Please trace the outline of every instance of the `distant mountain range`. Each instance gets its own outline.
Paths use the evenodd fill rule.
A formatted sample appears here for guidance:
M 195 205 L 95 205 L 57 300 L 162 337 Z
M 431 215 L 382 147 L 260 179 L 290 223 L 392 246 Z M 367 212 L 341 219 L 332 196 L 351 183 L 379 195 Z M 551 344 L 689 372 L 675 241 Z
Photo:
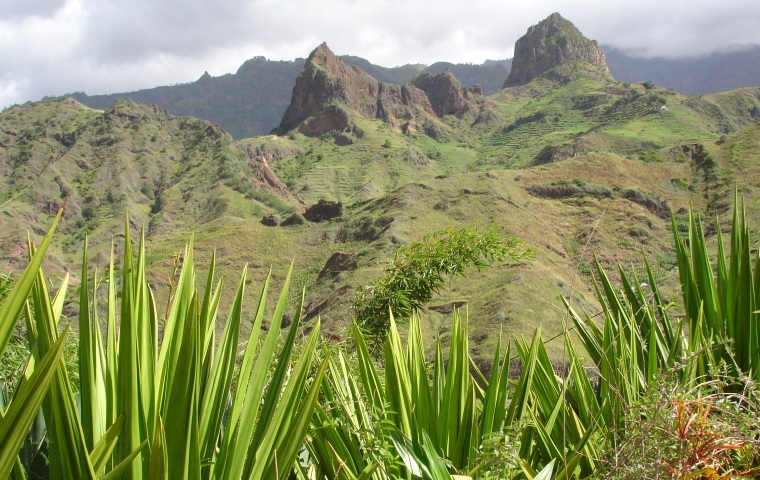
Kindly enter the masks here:
M 638 58 L 612 47 L 604 47 L 607 57 L 607 63 L 614 76 L 621 81 L 642 82 L 649 79 L 660 87 L 672 88 L 681 93 L 692 96 L 728 91 L 739 88 L 760 85 L 760 46 L 754 46 L 743 50 L 719 52 L 705 57 L 683 59 L 647 58 Z
M 192 116 L 210 121 L 221 126 L 235 138 L 247 138 L 268 133 L 277 126 L 290 100 L 293 87 L 305 60 L 301 58 L 290 61 L 272 61 L 262 57 L 255 57 L 242 64 L 236 73 L 213 77 L 206 73 L 192 83 L 104 95 L 88 95 L 82 92 L 67 95 L 92 108 L 104 109 L 112 106 L 117 98 L 160 106 L 172 114 Z M 619 81 L 642 82 L 649 80 L 660 87 L 671 88 L 688 96 L 725 91 L 760 84 L 760 45 L 741 51 L 716 53 L 708 57 L 674 60 L 659 58 L 647 59 L 634 57 L 621 50 L 604 46 L 610 71 Z M 480 85 L 485 96 L 500 91 L 511 70 L 512 59 L 487 61 L 481 64 L 457 64 L 438 62 L 431 65 L 411 64 L 391 68 L 378 66 L 361 57 L 346 55 L 340 57 L 345 64 L 359 67 L 382 83 L 401 84 L 409 82 L 424 71 L 437 74 L 447 69 L 466 86 Z

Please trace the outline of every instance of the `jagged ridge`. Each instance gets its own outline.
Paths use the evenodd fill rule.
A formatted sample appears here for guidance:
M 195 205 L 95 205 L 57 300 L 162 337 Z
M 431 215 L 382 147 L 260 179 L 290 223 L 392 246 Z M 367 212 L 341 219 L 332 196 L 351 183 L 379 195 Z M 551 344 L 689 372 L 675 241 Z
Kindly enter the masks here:
M 292 99 L 277 130 L 280 134 L 295 128 L 307 135 L 319 135 L 328 131 L 349 131 L 361 135 L 353 126 L 349 116 L 355 114 L 381 119 L 395 126 L 404 123 L 407 130 L 411 124 L 421 124 L 425 117 L 456 114 L 466 109 L 471 95 L 483 94 L 480 90 L 468 91 L 448 70 L 436 75 L 424 72 L 409 84 L 397 85 L 380 82 L 356 66 L 348 66 L 323 43 L 311 53 L 293 88 Z

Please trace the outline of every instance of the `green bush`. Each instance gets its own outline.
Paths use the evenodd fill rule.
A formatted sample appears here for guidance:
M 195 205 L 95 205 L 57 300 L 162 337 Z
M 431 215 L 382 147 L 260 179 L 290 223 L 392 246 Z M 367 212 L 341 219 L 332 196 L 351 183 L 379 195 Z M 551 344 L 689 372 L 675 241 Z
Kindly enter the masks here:
M 470 228 L 440 231 L 428 235 L 421 241 L 412 243 L 397 250 L 390 265 L 384 269 L 383 276 L 358 289 L 353 306 L 355 317 L 360 325 L 368 331 L 376 341 L 383 342 L 388 329 L 389 312 L 399 319 L 407 319 L 432 299 L 444 284 L 446 276 L 464 276 L 466 267 L 474 267 L 479 270 L 485 268 L 488 260 L 499 262 L 508 259 L 517 261 L 532 256 L 532 249 L 515 237 L 501 235 L 499 228 L 492 225 L 481 230 Z

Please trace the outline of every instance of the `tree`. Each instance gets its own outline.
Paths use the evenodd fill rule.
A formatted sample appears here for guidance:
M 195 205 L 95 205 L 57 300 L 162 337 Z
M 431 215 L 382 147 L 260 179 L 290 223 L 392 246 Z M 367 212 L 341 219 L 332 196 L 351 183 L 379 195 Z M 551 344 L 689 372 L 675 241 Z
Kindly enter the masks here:
M 654 83 L 650 80 L 646 80 L 648 81 L 643 82 L 643 86 L 644 86 L 646 90 L 650 90 L 654 88 L 656 88 L 655 87 Z
M 481 230 L 471 228 L 437 231 L 426 236 L 420 241 L 399 248 L 390 264 L 384 270 L 383 275 L 357 290 L 353 307 L 356 320 L 376 341 L 383 342 L 389 327 L 389 311 L 398 319 L 407 319 L 431 300 L 444 284 L 446 277 L 455 275 L 464 276 L 467 267 L 474 267 L 480 270 L 488 266 L 487 261 L 500 262 L 508 259 L 518 261 L 532 257 L 533 249 L 516 237 L 502 235 L 499 227 L 493 224 Z

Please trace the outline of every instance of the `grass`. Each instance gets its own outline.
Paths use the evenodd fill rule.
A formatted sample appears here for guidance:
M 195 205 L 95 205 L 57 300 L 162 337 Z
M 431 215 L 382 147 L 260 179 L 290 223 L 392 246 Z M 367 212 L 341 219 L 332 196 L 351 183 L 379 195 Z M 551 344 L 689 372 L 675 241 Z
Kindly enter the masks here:
M 285 340 L 280 337 L 282 319 L 289 304 L 289 271 L 267 329 L 263 328 L 269 279 L 264 281 L 249 338 L 240 353 L 246 269 L 242 274 L 219 341 L 214 326 L 219 310 L 221 284 L 215 284 L 216 258 L 212 255 L 203 294 L 195 287 L 194 248 L 190 242 L 171 281 L 173 296 L 163 315 L 148 284 L 144 237 L 133 251 L 129 222 L 125 220 L 120 282 L 116 282 L 114 253 L 105 279 L 88 276 L 87 243 L 82 254 L 82 280 L 79 290 L 78 390 L 67 364 L 60 361 L 69 328 L 60 333 L 58 324 L 70 278 L 66 275 L 54 296 L 40 268 L 61 211 L 38 249 L 30 244 L 31 264 L 17 280 L 0 309 L 0 345 L 5 351 L 21 313 L 25 310 L 29 348 L 25 381 L 18 382 L 0 419 L 0 473 L 22 475 L 23 464 L 14 459 L 40 406 L 48 427 L 50 476 L 96 477 L 105 473 L 130 477 L 261 478 L 400 478 L 449 479 L 451 474 L 483 479 L 496 472 L 520 472 L 528 478 L 584 478 L 609 472 L 631 474 L 661 470 L 663 475 L 754 475 L 760 470 L 756 432 L 739 427 L 757 415 L 758 329 L 755 287 L 757 274 L 744 207 L 737 200 L 727 243 L 719 235 L 717 260 L 711 260 L 700 218 L 690 210 L 687 222 L 689 241 L 684 241 L 674 218 L 672 227 L 684 312 L 676 316 L 662 295 L 653 267 L 644 259 L 645 285 L 636 272 L 619 267 L 620 287 L 612 282 L 600 262 L 595 262 L 594 292 L 603 309 L 597 314 L 575 308 L 567 298 L 561 299 L 577 336 L 577 346 L 563 325 L 563 363 L 552 361 L 540 326 L 528 337 L 517 337 L 504 354 L 501 340 L 493 346 L 489 370 L 484 374 L 472 360 L 468 318 L 457 314 L 436 342 L 432 363 L 428 359 L 420 320 L 412 313 L 404 340 L 391 313 L 382 365 L 375 365 L 367 347 L 371 340 L 354 325 L 351 329 L 352 345 L 343 348 L 319 344 L 319 323 L 297 344 L 303 301 L 299 302 Z M 513 348 L 522 367 L 508 389 Z M 633 462 L 619 462 L 630 451 L 646 447 L 647 454 Z M 163 318 L 161 342 L 158 338 L 158 318 Z M 502 450 L 519 446 L 516 457 Z M 181 438 L 166 432 L 187 431 Z
M 74 266 L 73 281 L 76 285 L 82 239 L 89 232 L 91 261 L 103 269 L 108 262 L 111 237 L 121 235 L 121 214 L 129 209 L 133 235 L 145 224 L 150 240 L 146 256 L 162 305 L 177 246 L 194 233 L 198 255 L 206 261 L 217 250 L 220 274 L 229 279 L 237 278 L 236 266 L 251 261 L 251 277 L 261 282 L 271 264 L 281 272 L 295 256 L 298 270 L 318 272 L 333 252 L 341 251 L 358 254 L 358 267 L 331 281 L 314 282 L 306 306 L 332 305 L 321 313 L 329 332 L 344 333 L 351 320 L 349 306 L 357 285 L 364 285 L 386 265 L 395 246 L 416 241 L 436 229 L 486 225 L 493 221 L 538 248 L 535 260 L 518 269 L 495 269 L 465 283 L 447 282 L 439 296 L 440 304 L 466 299 L 470 307 L 484 313 L 473 319 L 473 328 L 489 333 L 482 343 L 473 342 L 474 358 L 483 365 L 490 358 L 496 330 L 490 319 L 499 313 L 514 320 L 509 325 L 515 333 L 527 334 L 540 322 L 552 335 L 561 332 L 560 292 L 572 285 L 585 307 L 595 304 L 589 282 L 574 280 L 577 261 L 562 245 L 571 237 L 584 245 L 597 220 L 602 219 L 589 244 L 607 268 L 619 261 L 640 263 L 638 255 L 642 248 L 653 262 L 666 256 L 668 222 L 624 198 L 537 199 L 527 194 L 526 186 L 576 180 L 615 192 L 643 188 L 677 212 L 691 203 L 699 211 L 723 212 L 734 186 L 745 192 L 750 226 L 760 219 L 755 186 L 755 128 L 721 137 L 717 126 L 724 123 L 733 129 L 748 125 L 745 113 L 753 104 L 752 90 L 696 100 L 655 90 L 605 114 L 622 97 L 645 94 L 642 86 L 627 87 L 589 72 L 569 70 L 571 81 L 565 84 L 541 77 L 526 88 L 507 89 L 482 101 L 498 118 L 498 122 L 470 127 L 479 107 L 461 116 L 433 120 L 446 135 L 440 143 L 419 131 L 403 136 L 395 126 L 355 115 L 353 120 L 365 134 L 351 145 L 338 147 L 330 138 L 310 138 L 297 133 L 236 141 L 214 134 L 208 123 L 168 116 L 155 109 L 126 102 L 113 111 L 93 111 L 68 100 L 10 108 L 0 120 L 5 132 L 24 132 L 30 157 L 0 184 L 3 202 L 0 224 L 3 269 L 19 272 L 26 257 L 22 239 L 29 225 L 33 239 L 40 239 L 55 207 L 62 199 L 56 175 L 72 193 L 62 227 L 50 248 L 46 269 L 62 273 L 65 264 Z M 347 217 L 334 223 L 283 228 L 262 227 L 258 222 L 263 215 L 311 204 L 322 198 L 345 201 Z M 224 184 L 233 178 L 245 193 L 253 175 L 244 153 L 265 152 L 270 165 L 301 199 L 259 193 L 262 202 Z M 719 162 L 720 181 L 709 188 L 688 163 L 671 155 L 680 145 L 698 140 Z M 572 157 L 553 164 L 522 169 L 546 145 L 571 145 Z M 363 229 L 363 222 L 375 223 L 380 217 L 393 219 L 378 235 L 346 241 L 340 230 Z M 669 110 L 641 116 L 651 99 L 665 97 Z M 511 124 L 537 113 L 546 114 L 543 121 L 527 122 L 504 134 Z M 77 131 L 77 141 L 68 148 L 55 137 Z M 0 133 L 12 156 L 17 153 L 12 134 Z M 151 214 L 158 193 L 166 199 L 163 210 Z M 445 324 L 444 316 L 428 311 L 431 325 Z M 429 163 L 409 163 L 410 152 L 423 155 Z M 222 306 L 232 301 L 232 292 L 224 291 Z M 551 343 L 550 356 L 561 355 L 561 348 Z M 675 187 L 671 180 L 679 178 L 684 188 Z M 498 139 L 512 135 L 513 145 Z

